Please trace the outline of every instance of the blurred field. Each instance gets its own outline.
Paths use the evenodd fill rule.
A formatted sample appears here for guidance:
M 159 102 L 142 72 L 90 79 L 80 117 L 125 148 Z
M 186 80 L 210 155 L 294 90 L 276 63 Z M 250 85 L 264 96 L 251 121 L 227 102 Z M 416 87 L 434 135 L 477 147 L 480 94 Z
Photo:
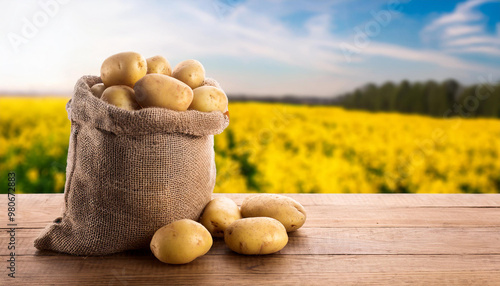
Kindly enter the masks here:
M 500 191 L 500 120 L 486 119 L 439 119 L 417 116 L 395 114 L 348 111 L 335 107 L 303 106 L 257 103 L 231 103 L 230 108 L 231 120 L 230 127 L 222 134 L 215 137 L 216 160 L 218 172 L 215 192 L 357 193 L 382 193 L 393 192 L 416 193 L 496 193 Z M 7 172 L 16 171 L 18 192 L 29 193 L 64 192 L 66 158 L 70 127 L 64 107 L 68 99 L 62 98 L 0 98 L 0 175 L 0 185 L 7 186 Z M 0 192 L 5 193 L 7 188 L 3 187 Z

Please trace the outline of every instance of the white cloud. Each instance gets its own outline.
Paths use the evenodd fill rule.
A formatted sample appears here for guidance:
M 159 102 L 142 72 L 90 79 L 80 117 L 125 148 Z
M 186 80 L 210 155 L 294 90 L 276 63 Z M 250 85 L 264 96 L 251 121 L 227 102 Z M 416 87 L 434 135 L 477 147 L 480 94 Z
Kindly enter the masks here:
M 451 37 L 462 36 L 464 35 L 477 33 L 483 31 L 484 27 L 480 25 L 455 25 L 457 26 L 453 26 L 447 27 L 444 31 L 444 37 L 450 38 Z
M 6 41 L 0 57 L 0 90 L 46 91 L 69 92 L 76 81 L 83 74 L 98 74 L 102 62 L 107 56 L 121 51 L 134 50 L 146 56 L 161 54 L 168 58 L 173 65 L 186 58 L 203 58 L 209 60 L 205 65 L 208 75 L 217 78 L 230 93 L 285 94 L 283 93 L 329 95 L 346 91 L 373 79 L 378 79 L 379 75 L 369 72 L 375 69 L 369 62 L 370 58 L 379 57 L 397 59 L 410 69 L 415 62 L 426 63 L 431 67 L 438 65 L 451 76 L 459 72 L 466 72 L 484 68 L 438 51 L 410 49 L 401 46 L 378 43 L 376 37 L 350 65 L 346 61 L 338 45 L 347 39 L 331 32 L 335 15 L 325 4 L 307 5 L 315 15 L 304 23 L 305 32 L 299 32 L 281 21 L 281 16 L 294 11 L 302 11 L 301 5 L 278 1 L 267 2 L 258 0 L 242 5 L 235 5 L 223 15 L 218 14 L 211 4 L 204 1 L 176 2 L 151 2 L 147 4 L 137 1 L 95 1 L 72 1 L 63 7 L 35 37 L 21 47 L 20 52 L 16 54 Z M 21 17 L 31 17 L 39 8 L 34 0 L 30 5 L 20 4 L 16 6 L 9 1 L 10 12 L 0 11 L 0 18 L 5 31 L 19 32 L 22 26 Z M 389 76 L 391 67 L 383 67 Z M 256 63 L 264 63 L 264 67 L 258 67 Z M 401 76 L 393 73 L 392 77 Z
M 478 7 L 486 3 L 493 2 L 500 2 L 497 0 L 469 0 L 457 5 L 453 12 L 440 16 L 424 28 L 421 33 L 424 39 L 428 41 L 432 39 L 439 44 L 440 47 L 444 47 L 446 52 L 453 54 L 487 54 L 497 56 L 500 49 L 500 40 L 498 36 L 487 32 L 484 23 L 486 19 L 485 15 L 478 11 Z
M 500 38 L 495 37 L 491 36 L 467 36 L 469 37 L 465 37 L 457 39 L 452 40 L 444 43 L 444 45 L 449 46 L 467 46 L 480 44 L 493 45 L 499 45 L 500 47 Z
M 452 53 L 465 54 L 463 53 L 472 54 L 486 54 L 494 56 L 500 56 L 500 48 L 485 46 L 472 46 L 470 47 L 451 49 L 447 50 L 448 53 Z
M 480 13 L 473 10 L 476 7 L 488 2 L 493 2 L 496 0 L 469 0 L 465 2 L 458 4 L 455 9 L 452 13 L 445 14 L 440 17 L 436 19 L 424 28 L 424 31 L 432 31 L 444 26 L 451 24 L 462 23 L 474 21 L 482 19 L 483 15 Z
M 376 55 L 399 59 L 408 61 L 412 61 L 422 63 L 426 63 L 452 69 L 458 69 L 478 71 L 484 71 L 485 67 L 484 66 L 461 60 L 438 51 L 428 50 L 417 50 L 393 45 L 377 43 L 373 43 L 366 50 L 366 54 Z
M 11 80 L 0 83 L 0 89 L 26 89 L 37 90 L 41 87 L 58 91 L 68 90 L 81 74 L 98 74 L 101 62 L 109 55 L 126 50 L 135 50 L 147 55 L 164 54 L 174 65 L 183 59 L 195 57 L 230 57 L 245 62 L 263 59 L 274 64 L 340 75 L 354 74 L 353 70 L 345 65 L 343 56 L 332 50 L 325 49 L 325 44 L 334 39 L 328 33 L 330 22 L 330 15 L 320 14 L 306 23 L 309 33 L 305 35 L 299 35 L 275 18 L 251 10 L 243 5 L 235 5 L 232 10 L 221 19 L 209 3 L 201 2 L 190 3 L 180 2 L 169 5 L 169 9 L 162 7 L 143 9 L 141 2 L 128 2 L 124 5 L 112 2 L 98 3 L 99 9 L 87 9 L 95 5 L 90 1 L 84 2 L 72 2 L 62 9 L 54 20 L 54 25 L 48 26 L 32 41 L 23 46 L 19 55 L 10 50 L 10 56 L 6 56 L 4 66 L 11 66 L 16 68 L 8 70 L 0 67 L 0 75 Z M 255 89 L 255 82 L 267 80 L 257 72 L 255 78 L 231 91 L 238 92 Z M 296 87 L 289 85 L 281 85 L 282 92 L 297 92 L 302 93 L 318 87 L 304 85 Z M 37 64 L 29 69 L 23 68 L 28 60 Z M 154 13 L 156 9 L 165 9 L 158 13 Z M 30 78 L 28 86 L 25 78 Z M 209 76 L 211 68 L 207 67 Z

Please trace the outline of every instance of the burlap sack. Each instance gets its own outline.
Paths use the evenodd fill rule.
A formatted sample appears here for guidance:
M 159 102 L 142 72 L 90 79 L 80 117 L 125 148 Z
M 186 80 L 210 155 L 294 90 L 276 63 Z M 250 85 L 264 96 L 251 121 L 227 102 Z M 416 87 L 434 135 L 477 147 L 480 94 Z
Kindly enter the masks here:
M 214 158 L 213 135 L 220 133 L 228 126 L 229 118 L 219 112 L 205 113 L 194 111 L 178 112 L 160 108 L 149 108 L 131 112 L 109 105 L 94 97 L 89 90 L 92 85 L 101 82 L 99 77 L 85 75 L 77 82 L 72 99 L 67 104 L 68 117 L 71 121 L 71 131 L 67 162 L 63 215 L 45 228 L 34 243 L 36 248 L 78 255 L 104 255 L 131 249 L 147 248 L 154 233 L 157 229 L 176 220 L 187 218 L 196 220 L 206 204 L 210 201 L 215 182 L 216 172 Z

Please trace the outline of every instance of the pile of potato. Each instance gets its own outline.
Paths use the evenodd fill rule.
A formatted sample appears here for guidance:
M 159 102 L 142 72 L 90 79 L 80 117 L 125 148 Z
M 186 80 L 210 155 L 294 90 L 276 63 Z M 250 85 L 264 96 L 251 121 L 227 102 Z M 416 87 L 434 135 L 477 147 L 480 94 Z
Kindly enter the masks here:
M 123 52 L 109 57 L 102 63 L 100 75 L 103 82 L 90 87 L 93 95 L 112 105 L 131 111 L 149 107 L 160 107 L 178 111 L 195 110 L 206 112 L 218 111 L 227 112 L 228 106 L 228 97 L 215 81 L 205 77 L 205 70 L 201 63 L 195 60 L 186 60 L 181 62 L 172 70 L 169 61 L 162 56 L 156 56 L 146 59 L 140 54 L 133 52 Z
M 236 203 L 230 199 L 225 197 L 216 198 L 210 201 L 205 208 L 198 222 L 187 219 L 176 221 L 161 228 L 155 233 L 150 244 L 151 251 L 162 262 L 172 264 L 183 264 L 188 263 L 205 254 L 209 251 L 213 243 L 212 237 L 223 237 L 226 244 L 230 249 L 240 254 L 253 255 L 270 254 L 279 251 L 285 247 L 288 242 L 288 233 L 297 230 L 305 223 L 306 215 L 304 207 L 295 200 L 285 196 L 272 194 L 260 194 L 247 197 L 243 202 L 240 209 Z

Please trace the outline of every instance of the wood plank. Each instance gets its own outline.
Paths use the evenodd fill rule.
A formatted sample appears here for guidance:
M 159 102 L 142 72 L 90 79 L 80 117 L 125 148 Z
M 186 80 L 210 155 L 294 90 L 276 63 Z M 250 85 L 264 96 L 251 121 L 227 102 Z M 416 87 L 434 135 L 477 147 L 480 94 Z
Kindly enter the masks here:
M 500 207 L 500 194 L 282 194 L 295 199 L 305 206 L 314 205 L 347 206 L 374 206 L 378 207 L 382 206 L 391 207 L 421 207 L 425 206 L 434 207 L 455 207 L 459 206 L 468 207 Z M 32 207 L 43 208 L 47 207 L 51 209 L 56 208 L 61 208 L 63 201 L 63 194 L 18 194 L 17 199 L 20 207 L 25 208 Z M 225 194 L 219 193 L 215 193 L 212 197 L 224 196 L 229 197 L 239 204 L 250 194 L 232 193 Z M 7 196 L 0 196 L 0 202 L 7 203 Z M 0 221 L 4 219 L 5 213 L 0 213 Z
M 364 206 L 355 207 L 341 206 L 308 206 L 306 209 L 308 215 L 305 227 L 500 227 L 500 208 L 481 208 L 459 207 L 446 208 L 430 207 L 388 207 L 382 206 L 378 207 Z
M 52 221 L 62 213 L 64 199 L 63 194 L 18 194 L 16 197 L 16 204 L 15 217 L 18 227 L 44 227 L 47 223 Z M 0 227 L 5 227 L 8 220 L 8 215 L 6 211 L 0 211 Z M 0 205 L 4 205 L 7 206 L 8 199 L 7 195 L 0 196 Z
M 282 194 L 295 199 L 305 206 L 314 205 L 351 206 L 372 206 L 403 207 L 422 207 L 426 206 L 435 207 L 454 207 L 458 206 L 469 207 L 500 207 L 500 194 L 342 194 L 338 193 L 326 194 Z M 217 193 L 212 196 L 228 196 L 240 205 L 244 198 L 251 194 L 235 193 Z
M 384 206 L 356 206 L 336 205 L 332 206 L 322 205 L 305 205 L 308 217 L 305 227 L 495 227 L 500 226 L 500 207 L 465 207 L 461 206 L 447 207 L 422 206 L 418 207 Z M 16 220 L 19 228 L 43 228 L 49 223 L 62 214 L 62 194 L 55 195 L 24 195 L 19 197 L 16 213 Z M 0 212 L 0 228 L 5 228 L 7 223 L 7 212 Z
M 178 285 L 263 284 L 303 284 L 318 285 L 331 284 L 354 285 L 364 284 L 373 285 L 500 285 L 500 195 L 422 195 L 406 194 L 402 195 L 306 194 L 289 194 L 305 205 L 309 215 L 306 225 L 298 231 L 290 234 L 289 244 L 278 254 L 266 256 L 243 256 L 230 251 L 221 239 L 217 239 L 208 254 L 190 264 L 179 266 L 166 265 L 156 260 L 148 250 L 138 250 L 100 257 L 81 257 L 36 250 L 33 246 L 33 241 L 43 226 L 61 213 L 63 194 L 18 195 L 17 221 L 20 227 L 16 231 L 16 262 L 18 278 L 8 281 L 8 285 L 58 285 L 83 284 L 154 285 L 170 283 Z M 7 219 L 6 212 L 0 212 L 0 245 L 7 245 L 8 234 L 5 230 Z M 227 196 L 240 203 L 247 194 L 213 194 Z M 0 255 L 6 260 L 7 248 L 0 248 Z M 0 196 L 0 204 L 6 205 L 7 196 Z
M 233 254 L 231 255 L 207 255 L 185 265 L 169 265 L 161 263 L 152 256 L 132 256 L 128 255 L 97 257 L 76 257 L 63 255 L 34 257 L 18 257 L 16 285 L 91 285 L 161 285 L 165 284 L 182 285 L 220 285 L 225 283 L 246 285 L 273 284 L 295 285 L 298 283 L 312 285 L 338 284 L 343 285 L 480 285 L 500 285 L 500 255 L 442 255 L 434 256 L 422 255 L 418 256 L 392 255 L 361 256 L 357 255 L 328 255 L 323 256 L 307 255 L 293 255 L 245 256 Z
M 304 228 L 290 234 L 288 244 L 280 253 L 284 255 L 308 254 L 327 255 L 352 254 L 366 255 L 407 254 L 419 255 L 470 254 L 500 254 L 500 227 L 496 228 Z M 18 229 L 16 233 L 16 255 L 35 255 L 37 250 L 33 247 L 33 241 L 39 234 L 41 230 L 37 229 Z M 222 239 L 216 239 L 209 254 L 227 254 L 232 253 L 225 245 Z M 7 245 L 9 238 L 7 231 L 1 231 L 0 236 L 0 245 Z M 5 248 L 0 248 L 0 255 L 5 256 L 9 251 Z M 54 255 L 50 252 L 44 252 L 39 255 Z

